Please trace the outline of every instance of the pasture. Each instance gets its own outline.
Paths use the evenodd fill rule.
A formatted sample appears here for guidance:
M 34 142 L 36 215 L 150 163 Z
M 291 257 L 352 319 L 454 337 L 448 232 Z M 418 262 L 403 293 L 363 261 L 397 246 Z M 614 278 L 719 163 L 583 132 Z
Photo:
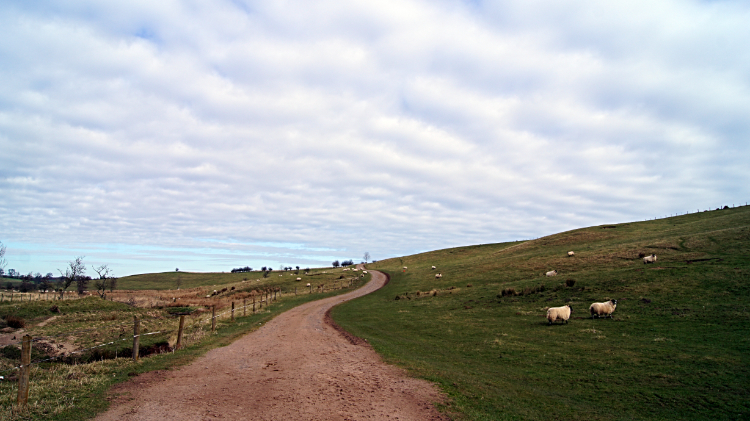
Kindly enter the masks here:
M 210 349 L 228 344 L 238 337 L 256 329 L 276 315 L 299 304 L 345 292 L 368 281 L 370 277 L 356 278 L 340 270 L 314 269 L 309 274 L 275 271 L 265 277 L 259 272 L 236 274 L 194 274 L 190 288 L 164 289 L 174 282 L 171 273 L 136 276 L 123 285 L 140 289 L 116 290 L 104 300 L 95 295 L 77 299 L 0 302 L 0 383 L 0 420 L 75 420 L 86 419 L 107 406 L 106 393 L 111 386 L 144 372 L 169 368 L 190 362 Z M 19 343 L 23 334 L 30 334 L 35 340 L 31 360 L 40 362 L 31 366 L 31 386 L 29 404 L 22 412 L 14 408 L 17 392 L 17 370 L 12 369 L 19 364 Z M 136 362 L 131 359 L 134 316 L 138 316 L 141 322 L 140 350 L 145 357 Z M 182 349 L 172 353 L 176 341 L 178 320 L 174 313 L 187 314 Z M 6 325 L 8 315 L 22 319 L 26 325 L 19 330 Z M 216 331 L 211 332 L 211 309 L 215 306 L 218 314 Z M 261 303 L 261 299 L 268 298 L 271 290 L 278 290 L 277 300 Z M 236 306 L 234 323 L 230 318 L 232 301 Z M 252 311 L 253 297 L 257 302 L 256 313 Z M 245 312 L 240 308 L 244 303 L 249 305 Z M 51 357 L 59 357 L 48 361 L 41 361 Z
M 337 323 L 355 335 L 367 340 L 388 362 L 408 369 L 413 375 L 437 382 L 449 398 L 444 409 L 457 419 L 476 420 L 527 419 L 647 420 L 656 419 L 750 419 L 750 206 L 647 221 L 583 228 L 525 242 L 482 245 L 448 249 L 381 261 L 367 266 L 390 273 L 391 282 L 380 291 L 334 308 L 332 314 Z M 588 310 L 590 303 L 619 299 L 613 319 L 591 319 Z M 568 324 L 547 326 L 546 308 L 570 304 L 574 311 Z M 641 256 L 653 254 L 659 258 L 655 264 L 644 264 Z M 543 275 L 553 269 L 559 272 L 554 278 Z

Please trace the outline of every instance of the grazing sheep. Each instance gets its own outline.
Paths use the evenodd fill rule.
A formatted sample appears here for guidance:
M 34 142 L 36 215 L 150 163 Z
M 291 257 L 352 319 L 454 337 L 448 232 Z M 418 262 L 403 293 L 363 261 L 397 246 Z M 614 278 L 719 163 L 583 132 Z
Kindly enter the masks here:
M 368 272 L 365 270 L 363 270 L 363 274 L 367 274 Z
M 298 278 L 297 276 L 296 281 L 300 281 L 303 279 L 299 277 Z
M 309 283 L 308 282 L 306 286 L 309 287 L 312 285 Z
M 406 270 L 408 268 L 405 266 L 404 265 L 403 270 Z
M 433 269 L 431 270 L 435 270 L 436 268 L 437 267 L 433 265 L 431 268 Z
M 570 251 L 566 254 L 570 257 L 571 257 L 575 255 L 576 254 L 572 251 Z
M 597 303 L 592 303 L 589 308 L 592 319 L 595 317 L 608 316 L 612 319 L 612 313 L 616 310 L 617 300 L 613 299 L 607 302 Z
M 441 278 L 442 278 L 442 273 L 439 273 L 435 275 L 435 277 L 436 279 Z
M 546 316 L 548 320 L 548 325 L 550 325 L 555 321 L 559 320 L 563 323 L 568 323 L 568 321 L 572 312 L 572 309 L 570 305 L 564 305 L 566 306 L 549 308 Z
M 547 277 L 556 276 L 558 272 L 556 271 L 558 270 L 552 270 L 554 271 L 550 271 L 546 272 L 546 275 Z
M 651 254 L 653 255 L 647 256 L 643 258 L 644 264 L 650 263 L 654 263 L 657 261 L 657 257 L 655 254 Z

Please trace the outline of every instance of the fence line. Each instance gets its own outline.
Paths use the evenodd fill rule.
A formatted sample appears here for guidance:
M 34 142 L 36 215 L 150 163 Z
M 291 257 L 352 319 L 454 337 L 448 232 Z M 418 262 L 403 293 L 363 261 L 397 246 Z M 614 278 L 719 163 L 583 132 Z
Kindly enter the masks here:
M 21 370 L 21 375 L 19 376 L 18 405 L 23 406 L 27 404 L 29 387 L 29 369 L 32 365 L 36 365 L 105 347 L 124 341 L 133 340 L 133 359 L 137 361 L 139 354 L 139 337 L 160 334 L 172 334 L 175 330 L 160 330 L 155 332 L 141 333 L 139 331 L 141 320 L 138 315 L 133 315 L 134 334 L 89 347 L 34 361 L 31 361 L 32 342 L 63 336 L 68 336 L 78 333 L 101 329 L 102 326 L 93 328 L 79 329 L 54 335 L 34 338 L 27 334 L 19 342 L 23 343 L 20 365 L 0 371 L 0 375 L 16 370 Z M 224 311 L 216 314 L 216 305 L 212 306 L 212 315 L 203 321 L 199 315 L 197 321 L 193 323 L 200 331 L 205 323 L 212 322 L 212 331 L 214 331 L 216 321 L 224 315 L 231 314 L 231 322 L 235 322 L 235 311 L 242 311 L 245 315 L 247 308 L 252 307 L 252 314 L 256 314 L 256 305 L 254 294 L 252 304 L 247 304 L 245 296 L 243 300 L 243 305 L 237 308 L 233 299 L 231 303 L 231 307 Z M 266 290 L 261 293 L 261 299 L 257 302 L 262 310 L 263 302 L 268 307 L 282 296 L 281 288 L 273 290 Z M 172 352 L 185 346 L 181 344 L 184 320 L 184 315 L 180 315 L 178 337 Z M 343 286 L 343 282 L 339 281 L 339 288 L 332 287 L 328 290 L 350 288 L 353 284 L 351 279 L 348 286 Z M 120 323 L 108 328 L 125 327 L 129 323 Z M 149 320 L 155 320 L 159 318 L 151 316 Z M 18 344 L 17 341 L 8 345 Z M 325 292 L 324 287 L 320 292 Z

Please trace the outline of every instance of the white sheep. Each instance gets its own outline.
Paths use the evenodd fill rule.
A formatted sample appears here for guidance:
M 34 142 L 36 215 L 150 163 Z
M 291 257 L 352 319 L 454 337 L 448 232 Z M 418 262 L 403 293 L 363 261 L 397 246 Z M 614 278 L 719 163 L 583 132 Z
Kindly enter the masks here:
M 431 270 L 435 270 L 436 268 L 437 267 L 433 265 L 431 268 L 433 269 Z
M 546 272 L 546 275 L 547 277 L 556 276 L 558 272 L 556 271 L 558 270 L 552 270 L 554 271 L 550 271 Z
M 657 257 L 655 254 L 651 254 L 653 255 L 647 256 L 643 258 L 644 264 L 650 263 L 654 263 L 657 261 Z
M 300 281 L 303 279 L 301 277 L 297 277 L 296 280 L 296 281 Z
M 442 278 L 442 273 L 439 273 L 435 275 L 435 277 L 436 279 L 441 278 Z
M 568 321 L 572 312 L 572 309 L 570 305 L 564 305 L 566 306 L 549 308 L 546 316 L 548 320 L 549 325 L 558 320 L 564 323 L 568 323 Z
M 408 269 L 407 268 L 405 265 L 403 268 L 404 271 Z
M 607 316 L 612 317 L 612 313 L 616 310 L 617 300 L 613 299 L 607 302 L 597 303 L 592 303 L 589 308 L 592 318 L 596 317 Z
M 576 254 L 572 251 L 570 251 L 566 254 L 570 257 L 571 257 L 575 255 Z
M 306 286 L 309 287 L 312 285 L 309 283 L 308 282 Z
M 368 272 L 365 270 L 363 270 L 363 274 L 367 274 Z

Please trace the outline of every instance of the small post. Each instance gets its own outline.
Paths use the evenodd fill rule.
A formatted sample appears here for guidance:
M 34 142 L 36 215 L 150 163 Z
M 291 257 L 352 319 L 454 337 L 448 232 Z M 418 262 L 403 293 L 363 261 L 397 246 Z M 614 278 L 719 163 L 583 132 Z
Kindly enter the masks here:
M 138 317 L 134 315 L 134 330 L 133 347 L 132 356 L 133 360 L 137 362 L 139 357 L 139 346 L 140 326 Z
M 29 387 L 29 378 L 31 358 L 31 336 L 27 334 L 23 337 L 21 359 L 21 367 L 19 379 L 19 385 L 17 403 L 19 407 L 25 407 L 28 401 Z
M 243 298 L 243 316 L 246 316 L 247 305 L 246 302 L 246 298 L 247 297 Z
M 253 314 L 257 313 L 256 312 L 256 304 L 255 295 L 253 295 Z
M 185 316 L 184 315 L 180 315 L 179 321 L 179 325 L 177 341 L 175 346 L 175 350 L 179 350 L 182 346 L 182 340 Z
M 216 323 L 216 307 L 214 304 L 212 307 L 212 332 L 215 331 Z
M 234 314 L 235 310 L 235 303 L 233 300 L 231 303 L 231 322 L 234 322 L 235 320 Z

